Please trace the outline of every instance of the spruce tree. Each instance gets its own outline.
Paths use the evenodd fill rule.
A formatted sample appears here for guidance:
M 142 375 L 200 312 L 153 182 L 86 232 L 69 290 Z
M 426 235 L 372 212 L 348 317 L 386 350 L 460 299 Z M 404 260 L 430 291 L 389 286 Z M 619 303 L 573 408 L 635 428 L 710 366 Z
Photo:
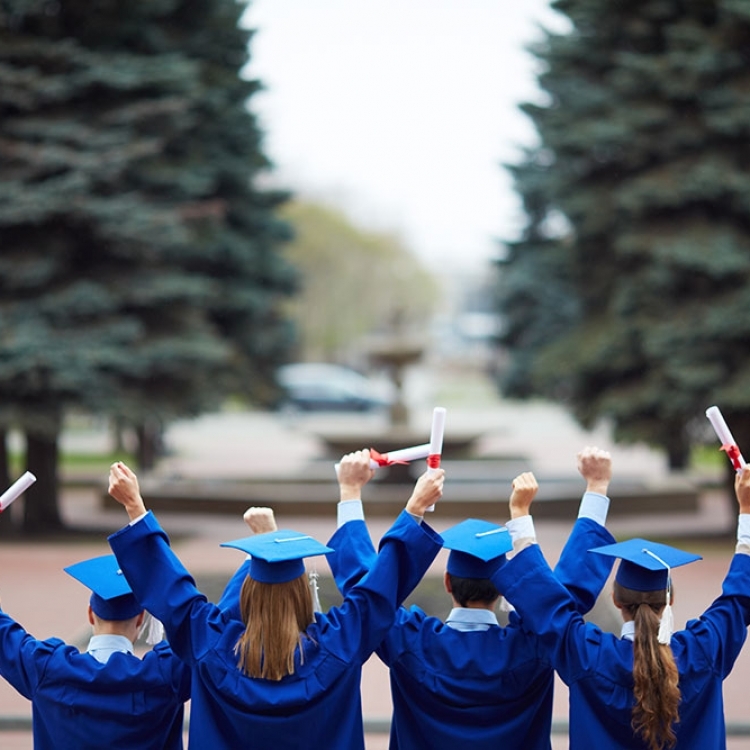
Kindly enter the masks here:
M 273 371 L 286 354 L 291 331 L 279 311 L 281 301 L 293 288 L 294 276 L 277 251 L 288 230 L 274 213 L 285 196 L 256 188 L 258 173 L 268 167 L 256 121 L 246 106 L 259 84 L 239 77 L 248 57 L 249 33 L 237 28 L 242 7 L 232 0 L 118 0 L 108 3 L 0 1 L 0 396 L 2 425 L 21 427 L 27 436 L 27 464 L 39 480 L 27 493 L 25 528 L 33 531 L 61 526 L 57 502 L 57 440 L 66 411 L 74 407 L 131 422 L 145 439 L 154 425 L 215 406 L 232 392 L 262 401 L 274 395 Z
M 546 101 L 522 107 L 535 124 L 541 141 L 512 168 L 529 220 L 521 239 L 510 244 L 501 268 L 501 309 L 508 321 L 505 341 L 513 356 L 503 385 L 512 396 L 538 394 L 566 401 L 587 428 L 603 417 L 612 421 L 617 439 L 649 442 L 665 449 L 673 467 L 685 466 L 691 441 L 706 433 L 705 407 L 719 404 L 741 443 L 750 444 L 750 260 L 750 4 L 740 0 L 556 0 L 551 6 L 571 20 L 569 33 L 547 33 L 531 50 L 545 67 L 538 80 Z

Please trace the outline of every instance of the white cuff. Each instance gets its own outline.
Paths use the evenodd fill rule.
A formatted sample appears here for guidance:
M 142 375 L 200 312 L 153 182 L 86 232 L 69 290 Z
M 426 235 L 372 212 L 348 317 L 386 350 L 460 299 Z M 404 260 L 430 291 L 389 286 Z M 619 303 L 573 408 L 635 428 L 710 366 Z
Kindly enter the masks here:
M 532 515 L 526 515 L 518 518 L 509 520 L 505 525 L 511 535 L 511 539 L 514 543 L 518 539 L 523 538 L 532 539 L 536 542 L 536 537 Z
M 148 515 L 148 511 L 147 511 L 142 514 L 136 518 L 131 520 L 129 523 L 130 527 L 131 526 L 140 521 Z
M 607 496 L 598 493 L 586 491 L 583 496 L 579 508 L 578 518 L 588 518 L 605 527 L 610 501 Z
M 349 521 L 365 519 L 364 514 L 363 505 L 361 499 L 351 499 L 353 500 L 339 501 L 337 508 L 337 528 L 339 528 Z
M 737 539 L 738 543 L 750 546 L 750 514 L 744 514 L 740 513 L 738 517 Z

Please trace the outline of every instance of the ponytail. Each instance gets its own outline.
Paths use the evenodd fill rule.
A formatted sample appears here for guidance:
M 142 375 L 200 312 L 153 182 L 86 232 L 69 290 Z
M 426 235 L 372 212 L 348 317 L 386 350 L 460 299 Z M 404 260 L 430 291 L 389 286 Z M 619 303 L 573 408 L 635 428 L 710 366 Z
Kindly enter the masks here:
M 671 647 L 657 642 L 661 611 L 665 605 L 664 591 L 642 592 L 626 588 L 616 582 L 614 587 L 615 601 L 632 614 L 635 625 L 635 636 L 633 654 L 634 705 L 632 715 L 632 729 L 642 738 L 651 750 L 662 750 L 674 747 L 676 743 L 675 724 L 679 722 L 679 705 L 681 696 L 679 686 L 679 675 Z
M 277 681 L 295 672 L 295 655 L 299 648 L 300 660 L 305 660 L 302 647 L 306 629 L 314 620 L 311 596 L 305 574 L 289 582 L 268 584 L 260 582 L 248 576 L 243 583 L 240 595 L 240 612 L 247 628 L 234 647 L 238 658 L 238 666 L 246 675 Z

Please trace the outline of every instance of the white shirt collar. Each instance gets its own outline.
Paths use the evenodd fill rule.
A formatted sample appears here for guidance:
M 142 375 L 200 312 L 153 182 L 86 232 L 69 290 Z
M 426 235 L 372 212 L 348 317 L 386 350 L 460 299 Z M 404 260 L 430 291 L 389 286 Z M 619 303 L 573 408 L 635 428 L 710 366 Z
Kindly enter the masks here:
M 103 635 L 95 635 L 91 637 L 87 650 L 88 653 L 101 663 L 106 663 L 111 655 L 116 652 L 120 652 L 133 654 L 134 650 L 133 643 L 126 637 L 121 635 L 105 634 Z
M 452 609 L 446 620 L 446 625 L 454 629 L 463 631 L 486 630 L 491 626 L 499 626 L 497 618 L 494 612 L 483 608 L 464 608 L 458 607 Z
M 635 636 L 635 623 L 632 619 L 631 621 L 623 622 L 621 630 L 621 638 L 629 640 L 634 642 Z

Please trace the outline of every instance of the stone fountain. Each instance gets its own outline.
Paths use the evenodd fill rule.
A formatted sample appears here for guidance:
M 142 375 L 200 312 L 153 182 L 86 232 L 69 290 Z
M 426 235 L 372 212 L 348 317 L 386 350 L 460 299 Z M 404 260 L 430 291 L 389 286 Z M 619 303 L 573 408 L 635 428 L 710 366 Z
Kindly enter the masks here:
M 361 429 L 328 430 L 315 432 L 325 447 L 327 458 L 337 459 L 346 453 L 366 447 L 374 448 L 383 453 L 410 446 L 429 442 L 430 421 L 418 427 L 413 424 L 409 408 L 406 403 L 404 391 L 404 382 L 407 369 L 421 361 L 425 352 L 424 338 L 405 331 L 402 321 L 402 316 L 397 314 L 394 318 L 391 332 L 371 339 L 367 351 L 371 365 L 386 372 L 393 387 L 394 397 L 389 409 L 388 425 L 375 430 L 369 425 L 363 425 Z M 474 443 L 480 437 L 479 433 L 460 433 L 450 429 L 450 414 L 443 444 L 443 456 L 450 458 L 467 458 Z M 378 476 L 382 481 L 408 483 L 413 481 L 413 468 L 398 465 L 379 470 Z

